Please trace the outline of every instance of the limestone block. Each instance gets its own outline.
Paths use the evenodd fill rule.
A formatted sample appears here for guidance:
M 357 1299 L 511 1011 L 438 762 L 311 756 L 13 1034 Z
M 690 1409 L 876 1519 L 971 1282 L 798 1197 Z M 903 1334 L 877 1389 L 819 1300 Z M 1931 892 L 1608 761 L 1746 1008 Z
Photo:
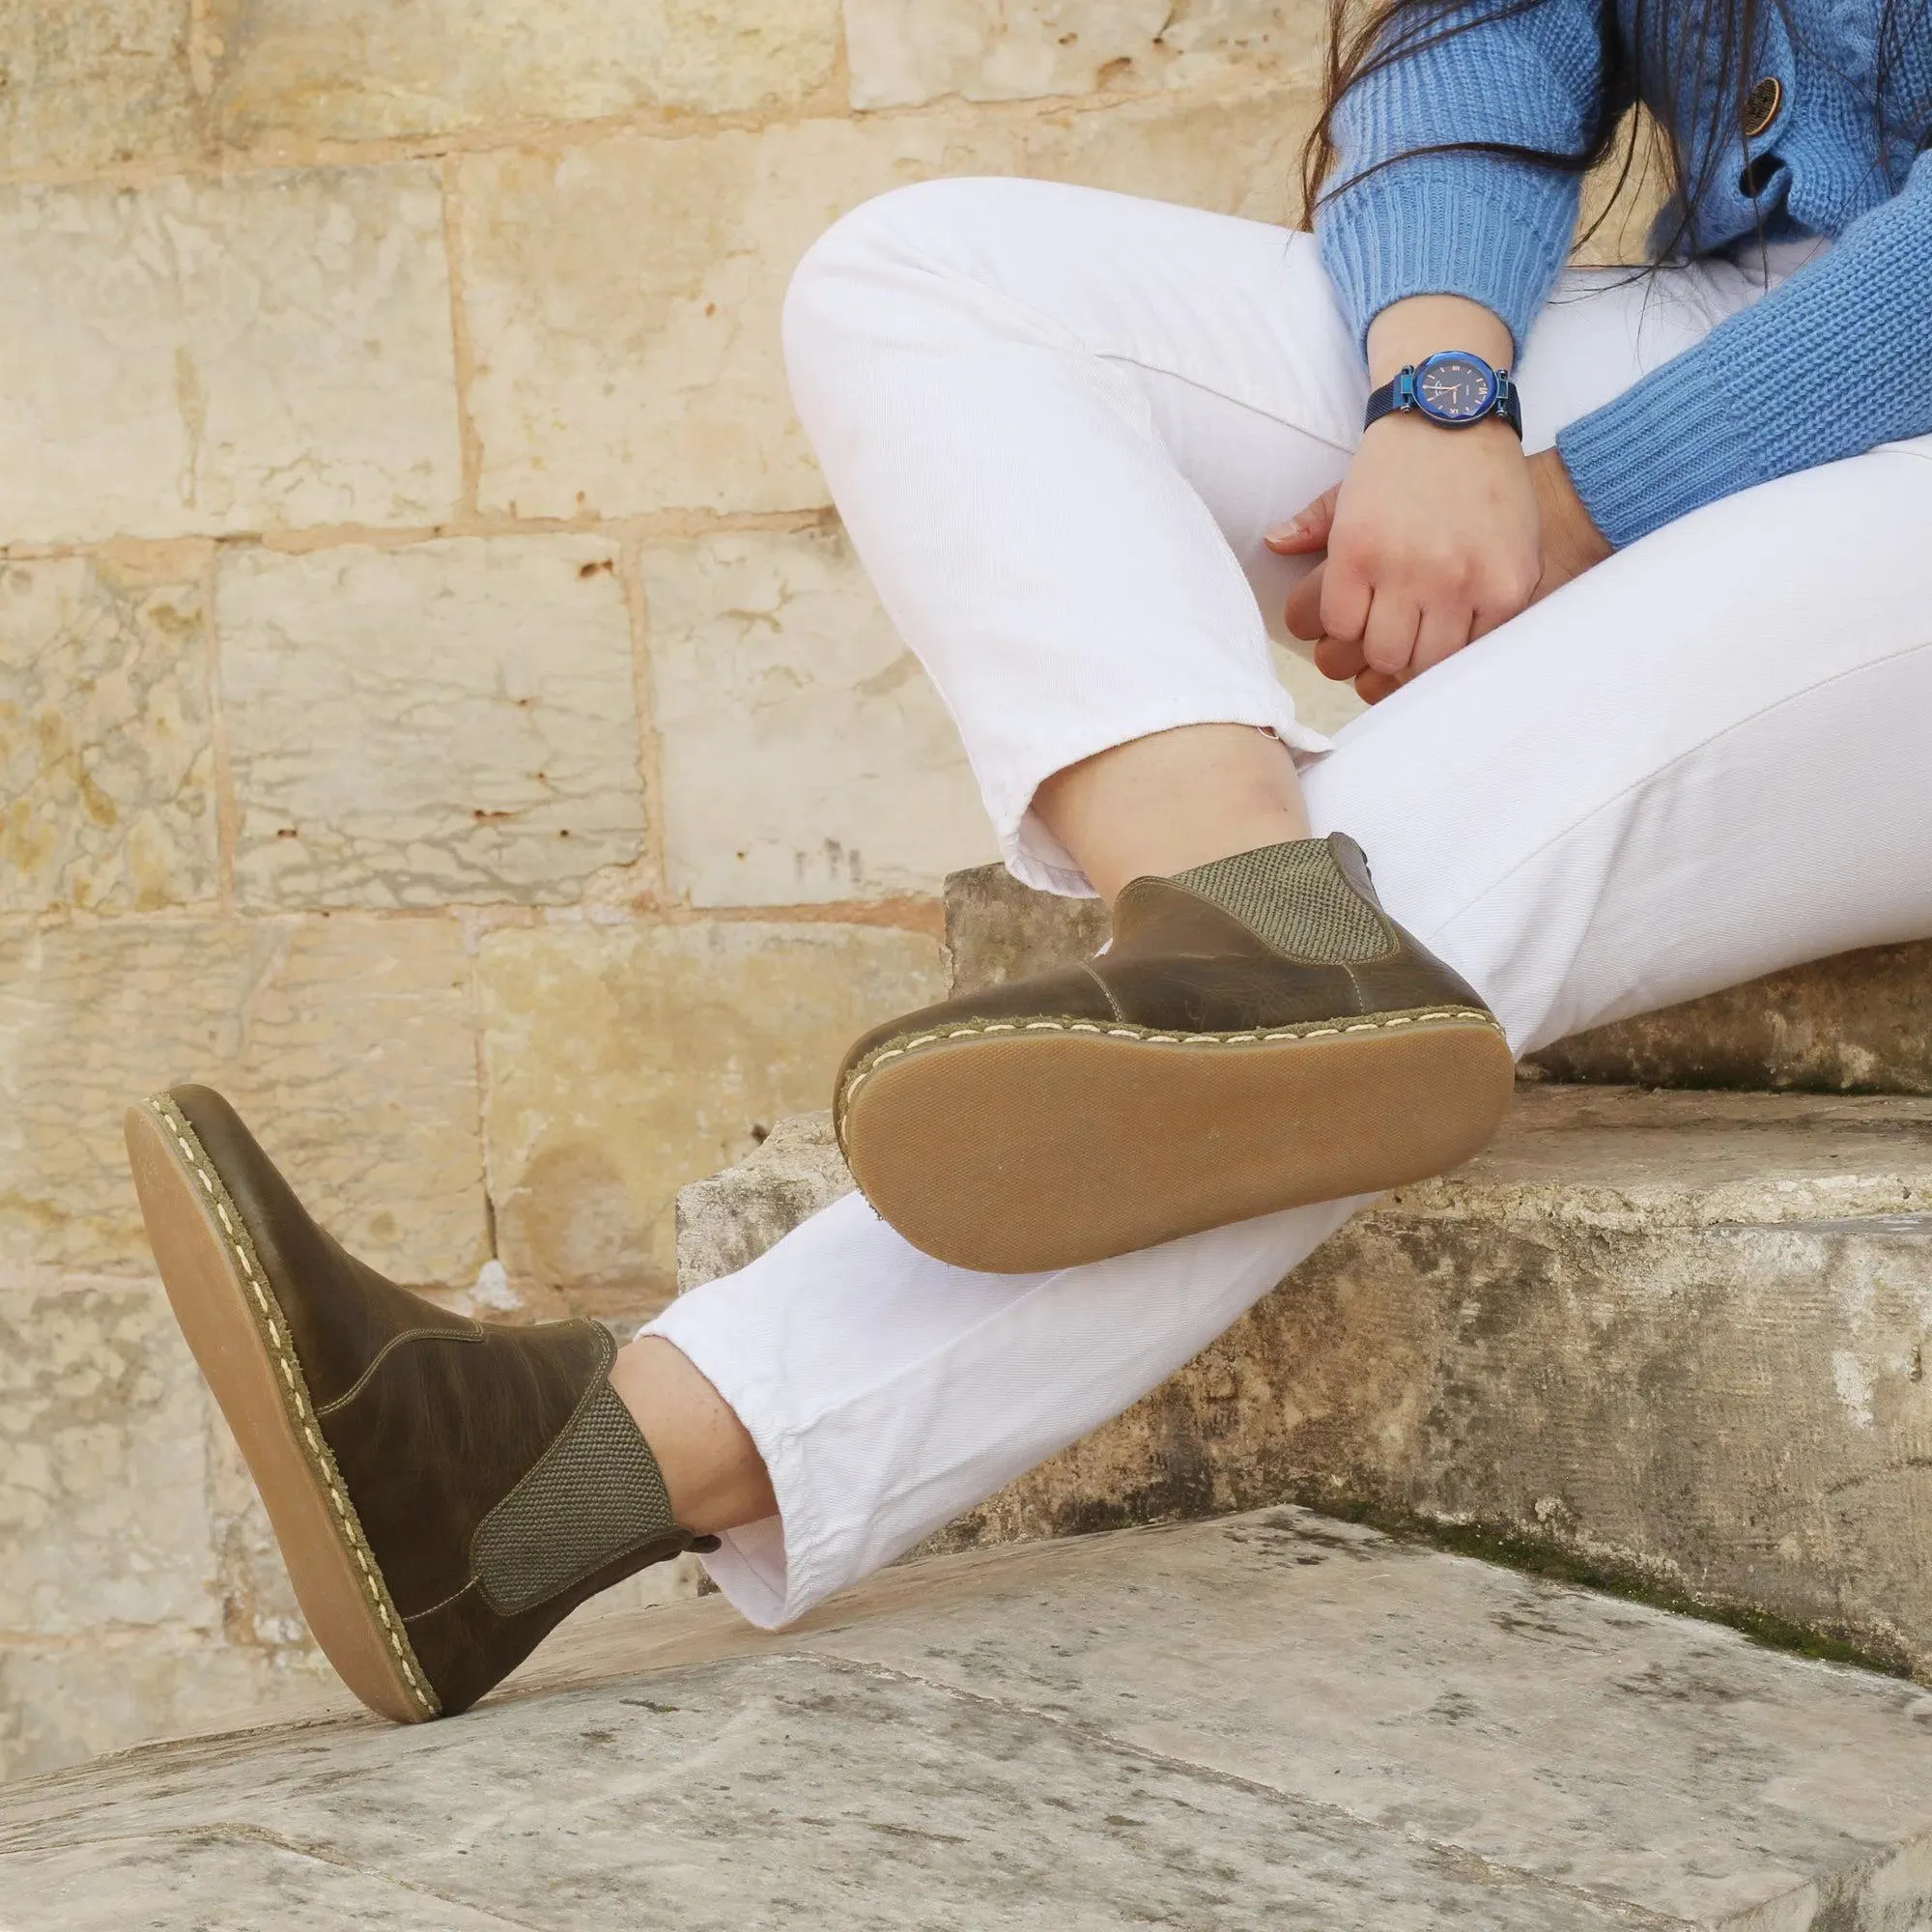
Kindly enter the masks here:
M 154 1739 L 228 1726 L 304 1717 L 322 1703 L 339 1707 L 332 1672 L 316 1650 L 270 1650 L 220 1640 L 204 1631 L 100 1632 L 93 1642 L 0 1641 L 0 1779 L 33 1776 Z
M 211 900 L 218 886 L 208 635 L 198 570 L 116 563 L 97 556 L 11 563 L 0 574 L 0 913 L 35 913 L 59 907 L 122 912 Z
M 629 132 L 546 154 L 522 149 L 464 156 L 459 166 L 466 300 L 477 365 L 469 405 L 483 446 L 481 500 L 486 509 L 537 517 L 682 508 L 769 512 L 823 506 L 826 493 L 788 405 L 778 326 L 784 288 L 805 248 L 842 212 L 898 184 L 948 174 L 1030 172 L 1279 220 L 1293 205 L 1293 151 L 1313 110 L 1312 91 L 1284 85 L 1215 99 L 1133 100 L 1102 112 L 1046 116 L 1024 127 L 961 112 L 853 122 L 824 120 L 671 140 Z
M 1025 126 L 1020 172 L 1278 223 L 1299 219 L 1299 151 L 1319 110 L 1319 94 L 1311 85 L 1285 83 L 1181 100 L 1154 99 L 1130 101 L 1103 112 L 1064 110 L 1039 116 Z
M 1732 1088 L 1932 1094 L 1932 942 L 1860 951 L 1768 977 L 1699 1000 L 1576 1036 L 1534 1056 L 1538 1065 L 1558 1079 L 1701 1088 Z
M 700 905 L 770 905 L 935 893 L 952 867 L 989 857 L 994 843 L 952 723 L 923 671 L 898 639 L 839 530 L 730 534 L 646 549 L 643 558 L 655 715 L 661 739 L 668 868 L 672 889 Z
M 391 550 L 354 546 L 298 555 L 247 551 L 223 558 L 215 592 L 238 828 L 235 879 L 242 905 L 264 909 L 316 906 L 411 907 L 468 901 L 554 902 L 578 897 L 589 873 L 640 856 L 643 800 L 629 621 L 609 538 L 554 536 L 449 539 Z
M 855 1185 L 832 1134 L 829 1109 L 781 1120 L 746 1162 L 682 1187 L 676 1197 L 677 1282 L 680 1293 L 738 1271 L 809 1218 L 851 1191 Z
M 691 113 L 722 113 L 797 103 L 827 83 L 835 71 L 839 34 L 838 0 L 484 0 L 484 5 L 449 0 L 356 0 L 320 13 L 297 0 L 213 0 L 210 16 L 217 44 L 212 110 L 218 138 L 243 148 L 289 141 L 347 140 L 445 133 L 491 123 L 585 119 L 653 109 Z
M 46 0 L 0 0 L 0 48 L 4 48 L 5 86 L 0 91 L 0 168 L 75 170 L 189 151 L 195 141 L 195 104 L 186 47 L 193 0 L 91 0 L 80 6 L 48 5 Z
M 354 1718 L 174 1743 L 11 1790 L 0 1806 L 0 1894 L 57 1901 L 61 1932 L 182 1925 L 631 1932 L 634 1926 L 1089 1929 L 1130 1925 L 1337 1932 L 1905 1932 L 1932 1905 L 1932 1803 L 1924 1774 L 1932 1697 L 1918 1687 L 1778 1653 L 1729 1631 L 1284 1507 L 1224 1520 L 943 1558 L 889 1569 L 781 1634 L 752 1632 L 715 1600 L 561 1634 L 472 1719 L 419 1731 Z
M 675 1281 L 675 1189 L 747 1152 L 775 1120 L 827 1097 L 843 1050 L 865 1026 L 942 995 L 940 948 L 921 935 L 880 927 L 743 922 L 687 925 L 560 924 L 490 933 L 480 951 L 487 1087 L 486 1138 L 500 1253 L 513 1280 L 536 1294 L 557 1292 L 587 1312 L 629 1314 L 662 1306 Z
M 214 1635 L 220 1629 L 220 1604 L 213 1584 L 201 1382 L 156 1282 L 96 1279 L 0 1282 L 0 1632 L 11 1637 L 71 1637 L 99 1628 L 166 1625 Z
M 946 929 L 953 993 L 971 992 L 1087 960 L 1108 939 L 1110 927 L 1105 904 L 1095 898 L 1075 899 L 1038 892 L 1018 882 L 1003 866 L 986 866 L 952 875 L 945 885 Z
M 15 374 L 0 396 L 0 540 L 16 543 L 242 531 L 311 524 L 426 525 L 455 509 L 462 481 L 440 178 L 430 165 L 411 165 L 165 179 L 144 187 L 15 187 L 0 192 L 0 239 L 10 269 L 0 285 L 0 362 Z
M 469 403 L 482 442 L 481 500 L 485 509 L 536 517 L 675 507 L 756 512 L 822 506 L 826 492 L 789 406 L 778 322 L 789 274 L 811 242 L 843 212 L 894 185 L 946 173 L 1012 171 L 1013 144 L 1006 131 L 941 115 L 857 125 L 837 119 L 668 140 L 629 133 L 547 154 L 517 150 L 467 156 L 459 162 L 466 297 L 477 366 Z
M 469 961 L 453 921 L 336 919 L 312 922 L 125 921 L 0 935 L 0 1262 L 145 1273 L 149 1263 L 120 1133 L 124 1107 L 160 1086 L 198 1078 L 227 1092 L 321 1218 L 355 1253 L 409 1283 L 467 1284 L 487 1256 Z
M 952 95 L 975 100 L 1086 95 L 1097 89 L 1139 90 L 1210 83 L 1262 71 L 1318 71 L 1326 15 L 1318 0 L 1293 0 L 1287 7 L 1264 0 L 960 0 L 940 9 L 912 0 L 845 0 L 852 103 L 862 109 L 917 104 Z

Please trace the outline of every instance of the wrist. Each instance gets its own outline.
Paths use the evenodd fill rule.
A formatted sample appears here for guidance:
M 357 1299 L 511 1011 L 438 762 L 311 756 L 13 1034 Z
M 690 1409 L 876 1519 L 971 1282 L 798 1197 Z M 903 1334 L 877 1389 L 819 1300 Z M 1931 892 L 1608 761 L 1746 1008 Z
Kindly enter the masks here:
M 1365 432 L 1391 415 L 1415 415 L 1439 427 L 1461 432 L 1474 430 L 1491 421 L 1502 423 L 1520 440 L 1522 430 L 1520 395 L 1511 377 L 1467 349 L 1436 351 L 1369 392 L 1364 412 Z
M 1513 338 L 1507 326 L 1485 306 L 1463 297 L 1432 295 L 1406 298 L 1378 312 L 1369 327 L 1367 344 L 1371 387 L 1379 386 L 1405 368 L 1439 351 L 1457 349 L 1474 353 L 1495 368 L 1508 367 L 1514 350 Z
M 1576 489 L 1560 453 L 1552 446 L 1528 459 L 1545 532 L 1546 549 L 1557 551 L 1570 576 L 1611 555 L 1613 548 L 1597 526 Z

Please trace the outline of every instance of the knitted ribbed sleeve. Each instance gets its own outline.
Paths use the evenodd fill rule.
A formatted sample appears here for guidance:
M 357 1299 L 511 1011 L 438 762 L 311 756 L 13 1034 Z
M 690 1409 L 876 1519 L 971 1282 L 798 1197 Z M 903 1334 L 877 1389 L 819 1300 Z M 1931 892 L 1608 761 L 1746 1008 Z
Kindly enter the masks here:
M 1335 118 L 1338 188 L 1317 210 L 1316 230 L 1324 265 L 1361 338 L 1377 313 L 1397 300 L 1418 294 L 1455 294 L 1478 301 L 1502 318 L 1520 347 L 1566 258 L 1578 214 L 1578 178 L 1484 154 L 1414 154 L 1434 144 L 1487 140 L 1539 150 L 1577 151 L 1593 122 L 1603 61 L 1597 10 L 1590 0 L 1549 0 L 1507 18 L 1483 18 L 1494 2 L 1480 0 L 1454 22 L 1473 21 L 1446 40 L 1406 52 L 1347 92 Z
M 1833 249 L 1719 326 L 1694 346 L 1559 434 L 1558 445 L 1578 494 L 1606 538 L 1618 548 L 1723 495 L 1808 468 L 1860 454 L 1880 443 L 1932 433 L 1932 155 L 1920 156 L 1899 193 L 1847 224 Z

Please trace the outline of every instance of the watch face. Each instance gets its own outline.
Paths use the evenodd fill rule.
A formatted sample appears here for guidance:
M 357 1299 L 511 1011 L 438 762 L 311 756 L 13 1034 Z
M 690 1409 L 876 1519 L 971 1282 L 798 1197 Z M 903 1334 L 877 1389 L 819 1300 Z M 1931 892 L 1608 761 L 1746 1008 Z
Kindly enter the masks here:
M 1454 424 L 1472 422 L 1484 416 L 1492 405 L 1496 391 L 1495 376 L 1488 364 L 1477 356 L 1462 352 L 1444 352 L 1431 356 L 1417 366 L 1413 386 L 1420 411 L 1437 421 Z

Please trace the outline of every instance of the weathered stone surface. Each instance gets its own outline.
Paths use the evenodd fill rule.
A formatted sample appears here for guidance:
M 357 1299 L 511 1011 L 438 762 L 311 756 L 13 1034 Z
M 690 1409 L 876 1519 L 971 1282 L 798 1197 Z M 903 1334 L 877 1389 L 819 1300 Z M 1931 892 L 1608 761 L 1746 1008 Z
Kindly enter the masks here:
M 1272 223 L 1299 219 L 1299 151 L 1320 108 L 1317 91 L 1306 85 L 1281 84 L 1179 100 L 1137 99 L 1101 112 L 1063 110 L 1030 119 L 1024 127 L 1019 173 L 1170 201 Z
M 0 167 L 77 169 L 189 151 L 195 140 L 195 104 L 186 51 L 192 0 L 91 0 L 84 6 L 51 6 L 44 0 L 0 0 L 0 47 L 5 47 L 5 86 L 0 91 Z
M 1254 90 L 1224 101 L 1154 101 L 1014 126 L 960 113 L 853 122 L 821 121 L 671 140 L 628 133 L 550 154 L 515 150 L 463 157 L 460 172 L 466 298 L 478 367 L 469 405 L 483 443 L 483 506 L 536 517 L 679 508 L 758 512 L 821 507 L 827 496 L 790 408 L 781 358 L 779 314 L 795 263 L 840 213 L 896 185 L 946 174 L 1027 172 L 1276 217 L 1289 208 L 1293 149 L 1305 117 L 1304 89 Z
M 899 640 L 839 530 L 747 532 L 646 549 L 643 558 L 655 719 L 663 747 L 667 861 L 672 890 L 701 905 L 787 904 L 935 893 L 952 867 L 988 856 L 994 843 L 954 728 L 924 672 Z
M 257 1576 L 242 1577 L 229 1556 L 235 1529 L 218 1465 L 227 1440 L 156 1281 L 24 1276 L 0 1281 L 0 1778 L 32 1774 L 171 1731 L 199 1728 L 244 1708 L 262 1717 L 312 1704 L 327 1673 L 306 1635 L 272 1548 Z
M 1046 1535 L 1293 1498 L 1341 1509 L 1364 1505 L 1529 1541 L 1722 1609 L 1767 1612 L 1932 1672 L 1932 1495 L 1918 1444 L 1931 1422 L 1921 1358 L 1932 1319 L 1932 1105 L 1922 1101 L 1660 1094 L 1553 1088 L 1520 1090 L 1514 1118 L 1486 1154 L 1445 1179 L 1396 1193 L 1335 1237 L 1230 1332 L 1154 1395 L 954 1524 L 942 1544 Z M 789 1129 L 770 1186 L 756 1157 L 694 1194 L 687 1284 L 743 1262 L 842 1189 L 843 1171 L 824 1120 Z
M 953 116 L 860 125 L 829 120 L 676 139 L 626 134 L 551 154 L 510 151 L 465 156 L 460 164 L 467 298 L 477 365 L 469 405 L 483 443 L 482 498 L 485 508 L 543 517 L 675 507 L 759 511 L 820 507 L 826 492 L 791 411 L 781 356 L 779 315 L 791 270 L 811 242 L 846 209 L 900 183 L 946 173 L 1012 170 L 1011 137 Z
M 674 1198 L 677 1186 L 745 1153 L 777 1119 L 825 1095 L 846 1045 L 866 1025 L 941 994 L 940 948 L 918 934 L 878 927 L 749 922 L 688 925 L 562 923 L 489 934 L 481 949 L 488 1158 L 500 1255 L 519 1288 L 597 1313 L 644 1314 L 663 1304 L 675 1283 Z
M 124 912 L 211 900 L 218 888 L 207 621 L 198 571 L 124 565 L 97 556 L 11 563 L 0 574 L 0 912 L 36 913 L 59 907 Z
M 487 1253 L 469 961 L 453 921 L 332 919 L 322 923 L 140 920 L 0 934 L 0 1263 L 146 1272 L 149 1260 L 120 1134 L 124 1107 L 161 1086 L 200 1078 L 227 1092 L 327 1225 L 355 1253 L 405 1282 L 461 1284 L 473 1279 Z
M 1926 1694 L 1909 1686 L 1759 1650 L 1731 1633 L 1459 1559 L 1286 1509 L 1233 1520 L 927 1562 L 888 1573 L 781 1637 L 750 1634 L 714 1599 L 562 1635 L 494 1706 L 447 1727 L 392 1730 L 364 1718 L 167 1746 L 13 1789 L 0 1805 L 0 1889 L 53 1902 L 51 1928 L 166 1922 L 572 1927 L 800 1925 L 1320 1925 L 1343 1932 L 1704 1926 L 1738 1932 L 1913 1925 L 1932 1903 Z
M 209 1521 L 200 1382 L 156 1283 L 99 1280 L 0 1284 L 0 1643 L 26 1636 L 66 1637 L 96 1627 L 168 1624 L 208 1633 L 219 1628 L 219 1604 L 208 1585 Z
M 337 1680 L 317 1650 L 297 1648 L 270 1650 L 231 1642 L 204 1627 L 109 1628 L 62 1640 L 0 1641 L 0 1779 L 29 1777 L 159 1737 L 191 1734 L 242 1715 L 256 1723 L 298 1718 L 330 1696 Z M 9 1877 L 0 1876 L 0 1915 L 18 1901 Z M 208 1548 L 203 1543 L 193 1552 L 205 1567 Z M 35 1921 L 0 1917 L 11 1927 Z
M 30 542 L 233 532 L 311 524 L 421 525 L 450 515 L 461 490 L 454 365 L 439 176 L 428 165 L 166 179 L 145 188 L 15 187 L 0 192 L 0 238 L 10 268 L 0 286 L 0 362 L 17 374 L 0 398 L 0 441 L 12 454 L 0 472 L 0 541 Z
M 1932 1094 L 1932 942 L 1861 951 L 1759 980 L 1710 997 L 1578 1035 L 1534 1056 L 1538 1065 L 1560 1080 L 1706 1088 Z
M 809 1218 L 852 1190 L 854 1183 L 832 1136 L 828 1113 L 820 1112 L 781 1120 L 744 1163 L 680 1188 L 676 1200 L 677 1281 L 681 1292 L 738 1271 Z
M 1084 95 L 1098 89 L 1137 90 L 1206 84 L 1280 71 L 1315 75 L 1321 59 L 1326 16 L 1318 0 L 1298 0 L 1286 7 L 1264 0 L 969 0 L 938 9 L 916 0 L 846 0 L 852 103 L 862 109 L 916 104 L 953 95 L 976 100 Z
M 420 0 L 400 8 L 390 0 L 355 0 L 321 14 L 296 0 L 213 0 L 210 18 L 218 43 L 212 109 L 217 136 L 234 145 L 447 133 L 489 123 L 583 119 L 651 109 L 715 114 L 795 103 L 828 83 L 835 70 L 840 34 L 838 0 Z
M 953 873 L 945 881 L 945 921 L 952 993 L 967 993 L 1091 958 L 1110 935 L 1107 907 L 1097 898 L 1070 898 L 1037 891 L 1014 878 L 1002 864 Z
M 239 820 L 235 877 L 247 908 L 430 906 L 454 901 L 556 902 L 575 898 L 599 867 L 635 862 L 642 848 L 643 800 L 630 625 L 609 538 L 560 536 L 442 540 L 394 550 L 353 546 L 297 556 L 251 551 L 224 559 L 216 583 L 223 691 Z

